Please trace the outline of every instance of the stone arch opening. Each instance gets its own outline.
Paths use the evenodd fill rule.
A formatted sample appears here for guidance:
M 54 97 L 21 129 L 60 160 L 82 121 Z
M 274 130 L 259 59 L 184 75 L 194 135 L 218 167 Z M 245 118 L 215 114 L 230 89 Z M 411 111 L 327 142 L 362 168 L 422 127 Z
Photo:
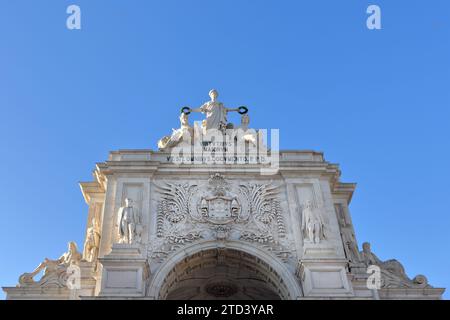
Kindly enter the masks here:
M 295 276 L 289 270 L 286 265 L 268 253 L 255 247 L 233 241 L 228 243 L 224 246 L 218 247 L 217 243 L 207 242 L 200 243 L 187 247 L 173 255 L 160 266 L 153 276 L 146 295 L 158 299 L 296 299 L 302 296 L 301 289 Z
M 266 263 L 257 257 L 242 251 L 226 248 L 213 248 L 198 252 L 185 258 L 176 265 L 169 274 L 160 291 L 160 299 L 231 299 L 235 300 L 244 299 L 266 300 L 289 299 L 289 293 L 281 277 Z

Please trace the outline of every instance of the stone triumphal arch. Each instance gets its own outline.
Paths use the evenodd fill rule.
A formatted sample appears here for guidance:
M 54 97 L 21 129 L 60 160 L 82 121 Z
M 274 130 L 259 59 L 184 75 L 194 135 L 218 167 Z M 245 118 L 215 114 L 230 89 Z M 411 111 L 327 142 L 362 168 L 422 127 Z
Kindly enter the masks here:
M 307 299 L 440 299 L 444 289 L 431 287 L 424 275 L 409 277 L 401 263 L 396 260 L 383 261 L 373 253 L 369 243 L 358 246 L 349 209 L 356 184 L 341 182 L 339 166 L 325 160 L 322 153 L 309 150 L 277 150 L 277 131 L 271 130 L 271 146 L 265 144 L 267 131 L 251 129 L 247 106 L 228 108 L 218 100 L 218 92 L 211 89 L 209 101 L 197 108 L 183 107 L 180 117 L 180 127 L 158 141 L 158 150 L 121 150 L 111 152 L 107 160 L 95 166 L 92 181 L 79 183 L 88 208 L 86 231 L 82 251 L 71 241 L 66 253 L 55 259 L 44 259 L 33 271 L 20 274 L 17 286 L 3 287 L 8 299 Z M 205 114 L 204 121 L 191 123 L 188 117 L 193 111 Z M 227 117 L 228 112 L 237 112 L 242 116 L 239 124 L 229 123 Z

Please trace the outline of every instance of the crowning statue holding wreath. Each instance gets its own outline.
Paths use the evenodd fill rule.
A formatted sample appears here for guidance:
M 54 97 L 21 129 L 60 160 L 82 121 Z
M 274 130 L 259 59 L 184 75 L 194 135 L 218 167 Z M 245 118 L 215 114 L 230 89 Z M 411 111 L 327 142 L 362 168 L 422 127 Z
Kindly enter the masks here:
M 210 129 L 214 129 L 223 130 L 227 128 L 227 113 L 230 112 L 236 111 L 242 114 L 248 113 L 246 107 L 233 108 L 235 109 L 226 108 L 223 103 L 217 101 L 218 93 L 216 89 L 211 89 L 209 93 L 211 100 L 203 104 L 200 108 L 192 109 L 186 107 L 181 110 L 188 115 L 191 112 L 201 112 L 206 114 L 206 130 Z

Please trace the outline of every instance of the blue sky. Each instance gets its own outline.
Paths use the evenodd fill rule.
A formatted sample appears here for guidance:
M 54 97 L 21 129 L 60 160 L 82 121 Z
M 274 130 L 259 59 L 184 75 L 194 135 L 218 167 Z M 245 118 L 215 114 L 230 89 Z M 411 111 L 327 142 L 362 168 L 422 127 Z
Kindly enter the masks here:
M 306 1 L 194 0 L 190 1 L 22 0 L 0 0 L 0 199 L 2 204 L 0 242 L 0 286 L 14 286 L 20 273 L 32 271 L 45 257 L 54 258 L 64 252 L 68 241 L 73 240 L 82 246 L 87 210 L 77 183 L 90 180 L 95 163 L 106 160 L 109 151 L 128 148 L 155 149 L 157 140 L 179 124 L 178 115 L 181 105 L 197 106 L 208 99 L 207 93 L 212 87 L 219 90 L 220 100 L 231 106 L 249 106 L 252 125 L 259 128 L 280 128 L 281 149 L 312 149 L 324 152 L 327 160 L 341 165 L 343 181 L 359 183 L 350 206 L 358 242 L 371 241 L 374 252 L 382 259 L 395 258 L 402 262 L 410 277 L 423 272 L 433 286 L 450 287 L 450 210 L 447 202 L 450 197 L 450 110 L 450 2 L 445 0 L 413 1 L 352 0 Z M 382 13 L 382 30 L 369 31 L 366 27 L 366 9 L 370 3 L 380 5 Z M 82 30 L 69 31 L 66 27 L 66 7 L 71 4 L 80 5 L 82 13 Z

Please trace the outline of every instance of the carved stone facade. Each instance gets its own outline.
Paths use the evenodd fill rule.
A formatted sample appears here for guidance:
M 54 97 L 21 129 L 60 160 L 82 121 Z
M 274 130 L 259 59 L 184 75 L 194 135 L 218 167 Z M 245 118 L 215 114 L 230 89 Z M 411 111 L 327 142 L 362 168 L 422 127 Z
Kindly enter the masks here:
M 157 231 L 156 238 L 149 241 L 153 243 L 159 242 L 182 245 L 201 239 L 208 240 L 239 240 L 269 245 L 281 244 L 286 234 L 280 201 L 277 196 L 279 188 L 270 182 L 262 183 L 244 183 L 240 181 L 228 181 L 219 173 L 214 173 L 207 181 L 194 184 L 187 181 L 182 183 L 164 181 L 162 186 L 155 183 L 156 192 L 160 194 L 160 199 L 157 203 Z
M 190 163 L 178 164 L 173 162 L 168 142 L 174 146 L 187 140 L 177 130 L 173 136 L 160 141 L 160 151 L 142 150 L 111 151 L 108 161 L 96 165 L 93 181 L 80 183 L 83 195 L 89 208 L 83 256 L 71 245 L 67 254 L 56 260 L 47 259 L 32 272 L 23 274 L 16 287 L 3 287 L 8 299 L 299 299 L 440 299 L 444 289 L 431 287 L 424 276 L 420 275 L 410 280 L 401 264 L 395 260 L 381 261 L 366 244 L 359 251 L 348 207 L 356 184 L 341 182 L 339 167 L 324 160 L 323 153 L 311 151 L 280 151 L 277 171 L 271 175 L 260 175 L 266 164 L 251 163 L 217 164 Z M 212 103 L 197 110 L 209 113 L 209 126 L 219 125 L 221 130 L 232 126 L 226 122 L 226 112 L 239 110 L 246 113 L 247 108 L 227 109 L 216 101 L 217 93 L 211 92 Z M 182 128 L 189 128 L 186 113 L 182 118 Z M 215 105 L 220 106 L 220 114 L 214 115 Z M 248 125 L 248 116 L 244 114 L 243 119 Z M 247 143 L 258 139 L 243 139 Z M 68 278 L 76 280 L 73 286 Z
M 409 279 L 400 263 L 394 260 L 381 261 L 372 253 L 367 245 L 359 252 L 348 207 L 355 185 L 339 182 L 340 171 L 338 167 L 325 161 L 321 153 L 309 151 L 285 151 L 280 153 L 280 166 L 278 174 L 271 176 L 260 176 L 258 167 L 246 164 L 234 165 L 231 171 L 226 165 L 176 165 L 168 161 L 169 154 L 161 151 L 134 150 L 112 152 L 107 162 L 98 164 L 94 173 L 94 182 L 80 183 L 88 208 L 85 258 L 78 263 L 81 267 L 81 288 L 74 292 L 65 285 L 67 262 L 42 265 L 35 274 L 22 274 L 17 287 L 4 287 L 8 299 L 46 298 L 55 299 L 79 298 L 83 299 L 132 297 L 142 299 L 314 299 L 318 298 L 383 299 L 413 298 L 422 299 L 439 299 L 444 289 L 430 287 L 424 275 Z M 117 229 L 118 214 L 128 197 L 140 218 L 140 241 L 135 243 L 121 243 Z M 304 213 L 308 205 L 312 214 L 320 214 L 319 224 L 312 228 L 320 233 L 316 241 L 308 235 Z M 369 290 L 367 286 L 369 265 L 378 265 L 381 271 L 381 285 L 379 290 Z M 45 268 L 49 270 L 40 280 L 32 278 Z M 98 241 L 98 249 L 93 248 Z

